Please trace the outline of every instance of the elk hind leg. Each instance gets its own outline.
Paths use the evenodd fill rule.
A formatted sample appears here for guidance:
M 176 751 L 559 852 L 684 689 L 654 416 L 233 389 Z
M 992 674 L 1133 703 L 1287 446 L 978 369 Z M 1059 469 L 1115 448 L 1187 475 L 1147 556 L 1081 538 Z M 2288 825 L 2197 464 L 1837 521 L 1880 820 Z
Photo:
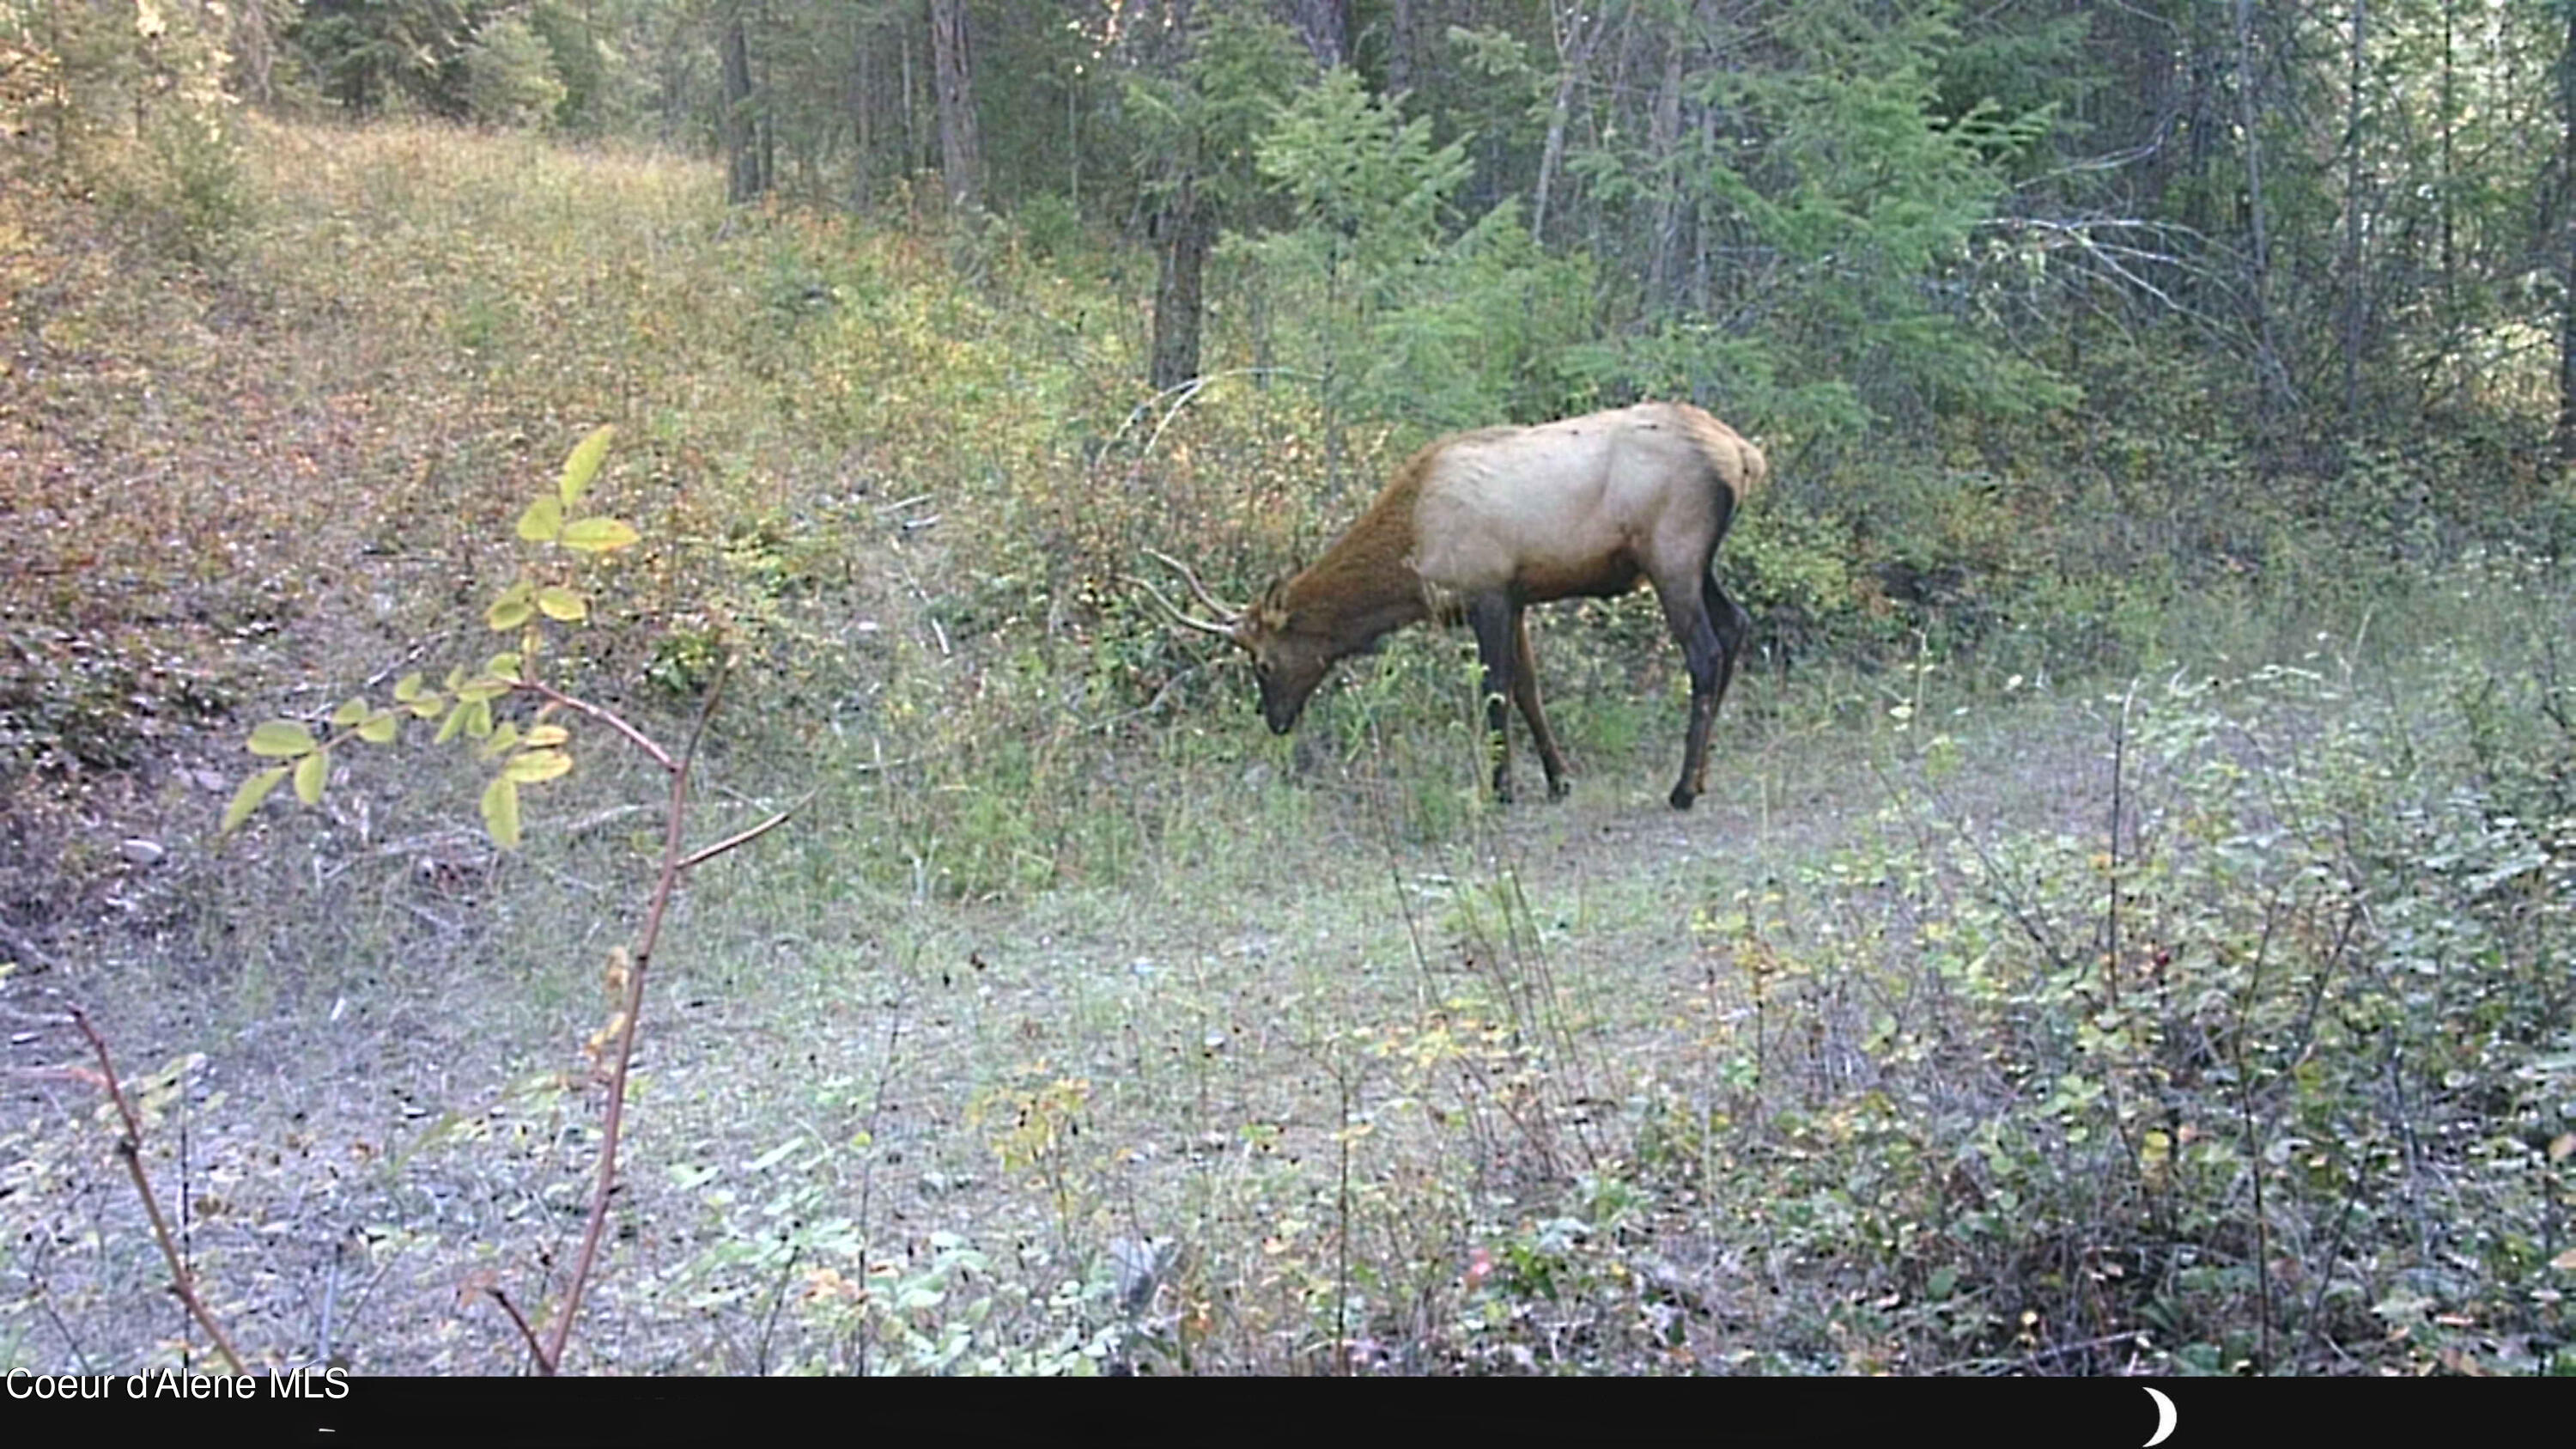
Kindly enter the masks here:
M 1718 698 L 1725 686 L 1732 657 L 1709 606 L 1714 586 L 1703 569 L 1697 581 L 1655 582 L 1671 633 L 1682 649 L 1693 686 L 1682 771 L 1668 801 L 1676 810 L 1688 810 L 1704 786 L 1706 745 Z
M 1746 610 L 1723 591 L 1711 575 L 1703 573 L 1701 581 L 1702 609 L 1718 636 L 1719 650 L 1715 680 L 1704 715 L 1698 708 L 1696 674 L 1694 678 L 1694 707 L 1691 736 L 1685 751 L 1692 796 L 1705 793 L 1708 737 L 1716 715 L 1722 704 L 1750 633 L 1751 619 Z

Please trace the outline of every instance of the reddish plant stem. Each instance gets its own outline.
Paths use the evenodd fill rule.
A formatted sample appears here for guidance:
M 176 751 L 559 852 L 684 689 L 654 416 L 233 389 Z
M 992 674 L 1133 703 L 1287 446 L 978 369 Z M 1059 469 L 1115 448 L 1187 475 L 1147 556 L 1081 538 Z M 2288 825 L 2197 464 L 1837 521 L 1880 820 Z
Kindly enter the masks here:
M 528 686 L 618 728 L 671 770 L 671 784 L 659 876 L 640 935 L 633 950 L 616 1059 L 610 1083 L 597 1175 L 588 1217 L 562 1305 L 536 1363 L 541 1374 L 557 1373 L 578 1314 L 586 1284 L 595 1264 L 616 1183 L 616 1165 L 647 971 L 686 857 L 682 839 L 688 791 L 694 761 L 729 674 L 730 659 L 711 684 L 684 751 L 676 760 L 611 713 L 538 685 Z
M 511 682 L 517 687 L 539 695 L 552 703 L 588 716 L 617 731 L 668 773 L 678 773 L 684 768 L 662 746 L 611 710 L 570 695 L 532 679 L 520 679 Z M 710 690 L 710 700 L 714 697 L 720 685 Z
M 494 1286 L 485 1290 L 496 1302 L 513 1323 L 541 1366 L 549 1362 L 545 1349 L 525 1317 L 501 1288 Z
M 820 792 L 810 791 L 802 799 L 751 827 L 691 852 L 679 862 L 679 869 L 684 872 L 754 840 L 783 824 Z
M 105 1039 L 81 1008 L 74 1004 L 69 1012 L 99 1061 L 105 1087 L 122 1120 L 125 1132 L 116 1149 L 141 1199 L 155 1240 L 172 1275 L 174 1292 L 215 1345 L 233 1373 L 247 1375 L 247 1369 L 241 1357 L 196 1290 L 192 1274 L 183 1263 L 144 1166 L 141 1153 L 142 1131 L 139 1118 L 127 1099 L 114 1068 Z

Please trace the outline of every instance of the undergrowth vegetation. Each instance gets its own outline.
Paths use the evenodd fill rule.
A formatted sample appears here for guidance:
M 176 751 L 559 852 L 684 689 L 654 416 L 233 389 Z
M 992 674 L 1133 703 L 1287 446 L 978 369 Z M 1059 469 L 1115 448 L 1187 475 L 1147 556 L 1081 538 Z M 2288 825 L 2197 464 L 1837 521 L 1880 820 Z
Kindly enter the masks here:
M 1679 742 L 1687 680 L 1645 596 L 1545 615 L 1538 650 L 1579 781 L 1572 805 L 1500 813 L 1479 792 L 1480 728 L 1463 641 L 1421 630 L 1347 669 L 1292 743 L 1260 732 L 1239 671 L 1170 635 L 1128 580 L 1164 547 L 1239 595 L 1316 551 L 1437 423 L 1249 369 L 1153 395 L 1119 253 L 1070 224 L 947 229 L 724 207 L 713 168 L 642 152 L 395 124 L 348 130 L 252 122 L 196 241 L 124 225 L 112 198 L 28 173 L 0 192 L 0 850 L 11 1011 L 66 990 L 170 1066 L 144 1084 L 157 1172 L 200 1182 L 191 1237 L 215 1307 L 267 1363 L 339 1355 L 370 1369 L 508 1370 L 516 1348 L 472 1287 L 562 1258 L 597 1123 L 573 1047 L 602 1014 L 586 964 L 636 911 L 642 777 L 606 760 L 551 786 L 520 857 L 485 850 L 447 766 L 378 752 L 344 766 L 321 812 L 259 818 L 238 850 L 211 843 L 249 719 L 305 715 L 412 671 L 510 579 L 509 520 L 574 441 L 605 421 L 621 431 L 595 496 L 642 527 L 553 663 L 558 682 L 659 726 L 685 720 L 729 649 L 742 652 L 706 763 L 718 814 L 819 790 L 807 813 L 682 896 L 664 1030 L 645 1032 L 628 1190 L 575 1365 L 631 1371 L 2568 1371 L 2569 1157 L 2576 1148 L 2576 701 L 2565 673 L 2567 489 L 2473 428 L 2233 489 L 2243 441 L 2182 384 L 2104 417 L 2059 409 L 1926 461 L 1787 452 L 1718 564 L 1762 622 L 1698 817 L 1652 805 Z M 171 1363 L 190 1350 L 76 1081 L 35 1073 L 0 1132 L 9 1237 L 0 1359 L 47 1368 Z
M 1706 1038 L 1730 1091 L 1664 1095 L 1640 1162 L 1646 1176 L 1728 1193 L 1750 1231 L 1888 1294 L 1808 1326 L 1816 1353 L 1837 1345 L 1881 1364 L 1967 1361 L 2039 1348 L 2071 1367 L 2110 1367 L 2155 1341 L 2182 1371 L 2439 1364 L 2468 1372 L 2562 1370 L 2559 1285 L 2566 1260 L 2571 921 L 2576 921 L 2576 738 L 2549 620 L 2568 603 L 2556 585 L 2467 654 L 2438 649 L 2399 692 L 2330 641 L 2293 663 L 2192 668 L 2087 702 L 2103 750 L 2077 808 L 2056 822 L 1997 829 L 1952 746 L 1926 747 L 1911 778 L 1891 780 L 1878 838 L 1803 862 L 1776 887 L 1716 895 L 1693 924 L 1724 964 Z M 2471 597 L 2501 603 L 2545 572 L 2513 557 L 2471 561 Z

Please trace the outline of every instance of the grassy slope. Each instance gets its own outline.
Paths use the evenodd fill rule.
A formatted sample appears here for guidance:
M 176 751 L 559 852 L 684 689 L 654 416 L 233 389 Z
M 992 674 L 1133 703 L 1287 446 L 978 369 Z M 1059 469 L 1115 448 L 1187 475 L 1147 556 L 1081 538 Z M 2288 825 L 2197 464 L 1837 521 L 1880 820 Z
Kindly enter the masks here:
M 635 677 L 686 675 L 697 630 L 721 619 L 753 646 L 705 829 L 820 782 L 806 819 L 708 876 L 684 901 L 658 984 L 620 1239 L 589 1313 L 583 1364 L 626 1371 L 1069 1366 L 1133 1329 L 1157 1370 L 1314 1367 L 1337 1321 L 1386 1367 L 1763 1368 L 2530 1365 L 2553 1244 L 2546 1053 L 2567 1012 L 2553 979 L 2576 840 L 2494 819 L 2552 795 L 2548 619 L 2565 617 L 2565 575 L 2508 561 L 2402 601 L 2407 638 L 2374 647 L 2346 621 L 2300 674 L 2250 672 L 2222 655 L 2286 629 L 2217 604 L 2175 626 L 2181 659 L 2225 688 L 1957 681 L 1950 672 L 1742 681 L 1701 810 L 1664 811 L 1679 718 L 1665 649 L 1603 657 L 1569 618 L 1541 643 L 1584 777 L 1570 803 L 1497 814 L 1479 805 L 1454 641 L 1411 639 L 1320 709 L 1302 754 L 1265 738 L 1235 694 L 1131 619 L 1106 570 L 1147 521 L 1240 557 L 1311 541 L 1288 403 L 1210 398 L 1136 475 L 1089 463 L 1126 417 L 1135 327 L 1111 298 L 1002 243 L 966 250 L 790 220 L 724 222 L 703 167 L 400 129 L 262 134 L 258 216 L 224 274 L 135 289 L 78 215 L 20 211 L 37 275 L 12 278 L 20 361 L 2 426 L 41 492 L 12 498 L 10 629 L 63 657 L 159 658 L 244 715 L 318 707 L 401 667 L 508 577 L 507 519 L 592 420 L 625 428 L 604 492 L 656 540 L 602 587 L 629 602 L 572 664 L 666 726 L 686 707 Z M 133 1072 L 203 1053 L 161 1112 L 188 1129 L 196 1247 L 241 1341 L 276 1359 L 310 1352 L 330 1300 L 334 1348 L 368 1370 L 510 1370 L 518 1358 L 481 1285 L 539 1302 L 575 1227 L 593 1100 L 566 1087 L 639 888 L 630 823 L 560 828 L 649 793 L 645 778 L 596 746 L 507 862 L 474 847 L 470 775 L 421 750 L 354 763 L 321 814 L 276 808 L 234 846 L 208 838 L 243 719 L 172 708 L 189 690 L 128 673 L 99 695 L 92 768 L 13 784 L 10 919 L 41 925 L 50 969 L 11 980 L 15 1006 L 64 990 L 97 1009 Z M 75 1084 L 13 1087 L 10 1357 L 122 1367 L 168 1355 L 177 1327 Z M 2130 825 L 2108 853 L 2114 734 Z M 2416 647 L 2476 627 L 2472 668 Z M 161 710 L 147 735 L 113 704 L 132 686 Z M 13 1047 L 24 1066 L 70 1055 L 47 1033 Z M 130 833 L 170 851 L 148 868 L 113 852 Z M 1022 618 L 1037 585 L 1083 606 Z M 1181 716 L 1130 717 L 1167 682 Z M 2380 1066 L 2401 1033 L 2420 1080 Z

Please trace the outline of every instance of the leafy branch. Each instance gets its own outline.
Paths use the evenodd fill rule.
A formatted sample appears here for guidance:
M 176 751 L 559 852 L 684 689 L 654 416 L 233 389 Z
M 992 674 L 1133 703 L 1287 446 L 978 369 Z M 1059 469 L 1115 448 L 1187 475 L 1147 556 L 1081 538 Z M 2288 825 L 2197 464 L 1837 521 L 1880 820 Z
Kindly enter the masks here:
M 328 717 L 329 732 L 319 737 L 303 720 L 273 719 L 256 727 L 247 741 L 251 754 L 287 762 L 257 771 L 240 784 L 222 818 L 222 833 L 238 830 L 290 777 L 299 802 L 318 806 L 327 788 L 333 751 L 351 741 L 380 746 L 397 742 L 404 717 L 441 720 L 432 744 L 472 740 L 479 759 L 499 766 L 480 797 L 481 814 L 496 846 L 515 849 L 522 837 L 521 789 L 561 778 L 573 768 L 569 729 L 548 719 L 560 709 L 592 718 L 619 732 L 666 770 L 674 768 L 670 755 L 614 712 L 546 685 L 534 677 L 533 664 L 544 643 L 538 619 L 573 625 L 589 618 L 589 597 L 558 578 L 543 579 L 524 572 L 485 609 L 485 622 L 493 632 L 520 634 L 520 648 L 493 655 L 474 671 L 453 667 L 436 690 L 416 671 L 394 684 L 391 705 L 376 706 L 362 696 L 343 701 Z M 603 462 L 615 428 L 602 425 L 572 450 L 554 487 L 534 498 L 516 521 L 516 537 L 585 556 L 625 550 L 641 540 L 637 529 L 620 519 L 574 513 Z M 495 717 L 494 703 L 517 692 L 542 700 L 528 728 Z
M 332 751 L 352 741 L 376 746 L 395 743 L 405 717 L 440 720 L 432 745 L 471 741 L 478 759 L 497 767 L 481 794 L 481 814 L 497 846 L 513 849 L 522 839 L 521 790 L 561 778 L 572 769 L 571 731 L 562 718 L 580 717 L 605 727 L 653 762 L 669 779 L 662 848 L 645 918 L 633 947 L 610 950 L 605 977 L 616 1006 L 585 1048 L 593 1059 L 609 1059 L 603 1129 L 585 1227 L 559 1308 L 541 1332 L 497 1286 L 486 1289 L 510 1319 L 541 1375 L 559 1371 L 596 1264 L 617 1182 L 617 1168 L 647 973 L 680 880 L 687 872 L 766 835 L 793 816 L 804 800 L 706 846 L 690 849 L 685 827 L 694 764 L 730 672 L 730 659 L 718 669 L 684 747 L 675 753 L 615 711 L 540 681 L 532 665 L 543 653 L 545 623 L 572 625 L 588 620 L 591 601 L 561 574 L 525 572 L 485 608 L 484 623 L 495 633 L 518 635 L 517 648 L 493 655 L 476 669 L 453 668 L 436 689 L 418 672 L 397 681 L 387 706 L 354 697 L 335 708 L 322 735 L 302 720 L 275 719 L 254 728 L 247 743 L 253 755 L 284 762 L 259 770 L 241 784 L 224 815 L 223 831 L 238 829 L 290 778 L 300 802 L 318 805 L 328 783 Z M 619 519 L 576 511 L 605 458 L 614 430 L 603 425 L 572 450 L 554 487 L 532 499 L 514 524 L 518 539 L 577 555 L 600 555 L 630 547 L 641 539 L 636 529 Z M 495 715 L 498 702 L 523 694 L 537 703 L 526 725 Z

